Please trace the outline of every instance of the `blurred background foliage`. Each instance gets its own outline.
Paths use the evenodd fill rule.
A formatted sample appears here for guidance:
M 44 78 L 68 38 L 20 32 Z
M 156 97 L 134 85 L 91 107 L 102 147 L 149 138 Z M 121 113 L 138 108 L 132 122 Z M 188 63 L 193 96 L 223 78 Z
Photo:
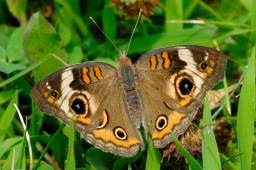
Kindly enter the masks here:
M 134 62 L 142 53 L 161 47 L 184 44 L 194 44 L 218 48 L 228 56 L 226 71 L 227 85 L 238 82 L 248 63 L 251 55 L 250 69 L 252 73 L 250 81 L 255 81 L 255 56 L 256 22 L 256 1 L 250 0 L 113 0 L 0 0 L 0 167 L 4 169 L 16 168 L 29 169 L 29 156 L 23 128 L 13 106 L 15 102 L 19 107 L 26 121 L 31 140 L 33 153 L 33 169 L 71 169 L 78 168 L 85 169 L 158 169 L 160 165 L 159 152 L 151 148 L 148 152 L 152 152 L 153 157 L 146 157 L 146 152 L 138 154 L 135 158 L 121 158 L 111 154 L 103 153 L 87 144 L 77 133 L 74 137 L 72 127 L 63 126 L 57 119 L 42 114 L 32 102 L 30 94 L 33 84 L 38 80 L 58 69 L 65 66 L 61 60 L 69 64 L 74 64 L 89 60 L 97 60 L 106 62 L 116 66 L 119 52 L 114 49 L 112 45 L 88 17 L 92 16 L 103 30 L 121 50 L 126 50 L 130 36 L 135 24 L 139 9 L 143 9 L 143 13 L 135 33 L 128 55 Z M 241 149 L 238 138 L 230 141 L 226 150 L 221 155 L 222 167 L 228 169 L 256 169 L 255 162 L 255 145 L 252 150 L 252 144 L 256 142 L 253 133 L 253 126 L 255 115 L 255 109 L 243 117 L 237 125 L 237 115 L 242 107 L 238 108 L 238 97 L 228 96 L 220 115 L 224 114 L 235 134 L 243 134 L 244 129 L 249 131 L 248 135 L 240 137 L 246 139 L 242 143 L 246 150 Z M 183 164 L 175 160 L 163 161 L 161 165 L 162 169 L 168 169 L 176 167 L 182 169 L 190 167 L 196 168 L 205 160 L 198 156 L 196 166 Z M 250 84 L 244 98 L 252 98 L 252 101 L 242 101 L 246 104 L 255 103 L 255 86 Z M 240 89 L 235 94 L 239 96 Z M 217 87 L 223 87 L 222 83 Z

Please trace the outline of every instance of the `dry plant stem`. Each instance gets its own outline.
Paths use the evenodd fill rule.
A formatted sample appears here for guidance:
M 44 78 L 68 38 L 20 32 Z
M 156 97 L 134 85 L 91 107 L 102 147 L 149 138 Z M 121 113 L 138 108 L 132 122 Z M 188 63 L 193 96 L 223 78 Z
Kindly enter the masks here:
M 170 20 L 166 23 L 178 24 L 182 24 L 180 23 L 185 24 L 207 24 L 207 22 L 203 20 Z
M 26 130 L 27 128 L 22 116 L 22 115 L 19 109 L 15 103 L 14 106 L 17 112 L 20 119 L 22 125 L 24 129 L 25 134 L 28 145 L 29 153 L 29 161 L 30 159 L 29 164 L 29 170 L 32 170 L 33 163 L 33 159 L 32 150 L 30 139 L 28 131 Z
M 53 53 L 49 54 L 59 61 L 66 67 L 70 65 L 67 63 L 61 58 L 60 57 Z
M 58 170 L 62 170 L 59 164 L 58 163 L 58 162 L 55 157 L 50 155 L 51 154 L 45 153 L 44 156 L 45 160 L 51 164 L 54 168 L 54 169 Z M 43 150 L 43 145 L 42 147 L 41 143 L 37 142 L 36 145 L 36 149 L 40 152 L 44 151 Z

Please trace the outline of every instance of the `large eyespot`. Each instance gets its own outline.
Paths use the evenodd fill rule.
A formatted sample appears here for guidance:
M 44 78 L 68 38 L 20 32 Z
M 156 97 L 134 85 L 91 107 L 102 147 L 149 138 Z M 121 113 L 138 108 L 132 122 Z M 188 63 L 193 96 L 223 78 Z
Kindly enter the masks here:
M 182 94 L 182 95 L 186 95 L 190 94 L 194 85 L 193 84 L 189 79 L 185 78 L 181 80 L 179 84 L 179 88 Z
M 97 128 L 97 129 L 101 129 L 105 127 L 107 125 L 108 121 L 108 115 L 106 111 L 106 109 L 103 113 L 102 117 Z
M 59 94 L 57 90 L 54 90 L 50 92 L 50 95 L 55 98 L 56 98 L 60 95 Z
M 187 75 L 182 75 L 178 77 L 177 76 L 176 83 L 176 90 L 177 90 L 179 95 L 181 96 L 179 97 L 185 97 L 190 94 L 192 94 L 190 93 L 194 90 L 195 86 L 194 88 L 194 83 L 191 78 Z
M 77 95 L 79 96 L 74 96 L 71 100 L 70 106 L 72 110 L 75 114 L 80 115 L 86 116 L 88 112 L 88 103 L 86 97 L 82 95 Z
M 127 135 L 124 129 L 120 127 L 116 127 L 114 130 L 114 134 L 117 139 L 122 140 L 126 140 L 127 139 Z
M 155 125 L 157 130 L 160 131 L 164 129 L 167 125 L 168 124 L 168 120 L 166 116 L 164 115 L 160 115 L 156 120 L 156 121 Z

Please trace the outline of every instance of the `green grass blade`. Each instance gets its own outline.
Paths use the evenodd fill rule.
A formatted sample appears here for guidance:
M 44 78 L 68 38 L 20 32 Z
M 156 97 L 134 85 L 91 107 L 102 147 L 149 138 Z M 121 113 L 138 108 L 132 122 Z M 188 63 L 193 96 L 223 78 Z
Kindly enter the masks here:
M 1 159 L 3 155 L 13 148 L 13 146 L 14 146 L 21 142 L 23 138 L 21 137 L 15 137 L 7 139 L 1 143 L 0 144 L 0 159 Z
M 67 127 L 68 143 L 68 153 L 67 158 L 65 162 L 65 170 L 75 170 L 76 168 L 75 156 L 74 149 L 75 132 L 74 125 L 74 121 L 72 118 L 70 124 L 69 128 L 67 125 L 66 129 Z
M 13 97 L 11 101 L 9 103 L 6 110 L 5 111 L 0 118 L 0 134 L 5 133 L 6 129 L 7 131 L 8 129 L 11 125 L 13 119 L 16 112 L 15 108 L 13 106 L 14 103 L 18 103 L 18 93 L 20 92 L 16 91 L 13 95 L 12 97 Z
M 210 104 L 207 97 L 206 96 L 205 101 L 204 107 L 203 118 L 202 123 L 204 128 L 203 129 L 203 134 L 202 149 L 203 167 L 204 170 L 219 170 L 221 169 L 221 165 L 220 158 L 217 145 L 214 134 L 212 122 L 211 117 L 211 111 Z
M 156 148 L 154 148 L 152 140 L 149 140 L 148 145 L 147 155 L 146 166 L 146 170 L 160 170 L 160 164 L 161 160 L 160 151 Z
M 241 154 L 241 160 L 240 165 L 241 169 L 251 170 L 252 153 L 253 139 L 254 129 L 255 107 L 255 53 L 256 45 L 255 45 L 252 52 L 249 62 L 248 67 L 246 70 L 243 85 L 241 90 L 239 103 L 238 107 L 237 126 L 237 133 L 238 147 Z
M 15 90 L 8 90 L 4 91 L 1 91 L 0 94 L 0 105 L 6 102 L 12 98 L 14 91 Z
M 7 159 L 6 159 L 4 164 L 2 168 L 2 170 L 10 170 L 11 168 L 11 164 L 13 159 L 14 151 L 11 151 L 8 155 Z
M 183 25 L 181 24 L 170 24 L 169 21 L 172 20 L 182 20 L 183 18 L 183 0 L 167 0 L 166 3 L 165 7 L 165 11 L 166 15 L 165 14 L 166 20 L 166 30 L 167 32 L 172 31 L 179 30 L 183 28 Z
M 30 66 L 26 69 L 20 72 L 9 78 L 5 80 L 0 83 L 0 88 L 5 86 L 10 83 L 24 75 L 33 70 L 45 62 L 49 59 L 49 55 L 48 57 L 43 58 L 32 65 Z
M 202 170 L 202 168 L 199 162 L 194 159 L 194 158 L 182 145 L 174 134 L 172 134 L 172 137 L 173 141 L 176 145 L 176 146 L 182 154 L 189 164 L 191 168 L 191 170 Z
M 60 132 L 61 132 L 65 125 L 63 123 L 53 135 L 51 135 L 51 137 L 48 142 L 46 146 L 43 151 L 42 151 L 40 156 L 36 164 L 33 169 L 37 169 L 40 165 L 40 163 L 46 153 L 49 148 L 51 144 Z

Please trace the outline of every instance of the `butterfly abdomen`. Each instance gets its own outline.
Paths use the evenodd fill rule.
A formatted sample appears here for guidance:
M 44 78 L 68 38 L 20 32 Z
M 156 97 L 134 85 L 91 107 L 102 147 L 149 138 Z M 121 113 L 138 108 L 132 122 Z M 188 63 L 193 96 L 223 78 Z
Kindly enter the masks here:
M 142 111 L 143 109 L 141 100 L 136 89 L 135 76 L 135 71 L 133 65 L 129 64 L 124 64 L 126 65 L 121 65 L 118 72 L 119 72 L 119 77 L 122 88 L 124 92 L 124 97 L 123 97 L 126 108 L 132 124 L 134 124 L 135 127 L 139 128 L 141 124 L 142 118 Z

